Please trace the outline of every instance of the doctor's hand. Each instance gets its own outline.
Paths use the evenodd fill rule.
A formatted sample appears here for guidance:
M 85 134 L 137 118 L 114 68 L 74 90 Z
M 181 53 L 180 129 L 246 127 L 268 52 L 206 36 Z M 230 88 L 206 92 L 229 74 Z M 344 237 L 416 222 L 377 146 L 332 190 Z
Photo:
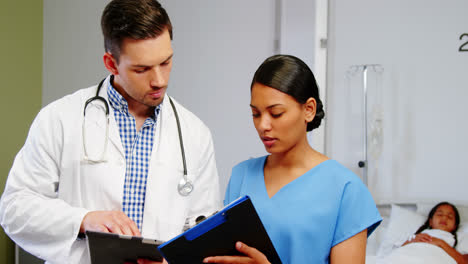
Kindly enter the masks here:
M 245 254 L 245 256 L 220 256 L 208 257 L 203 260 L 204 263 L 231 264 L 270 264 L 270 263 L 264 254 L 252 247 L 250 247 L 245 244 L 241 242 L 237 242 L 235 246 L 237 250 L 241 253 Z
M 84 233 L 86 230 L 120 234 L 124 235 L 141 236 L 141 234 L 136 224 L 126 215 L 121 211 L 92 211 L 87 213 L 83 219 L 80 228 L 80 233 Z

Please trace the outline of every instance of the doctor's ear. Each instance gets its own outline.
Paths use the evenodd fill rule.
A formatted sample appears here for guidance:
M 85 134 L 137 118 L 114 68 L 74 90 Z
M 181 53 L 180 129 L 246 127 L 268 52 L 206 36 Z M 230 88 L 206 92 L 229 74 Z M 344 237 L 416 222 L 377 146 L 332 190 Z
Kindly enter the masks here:
M 103 61 L 105 66 L 111 74 L 116 75 L 118 74 L 117 65 L 117 63 L 115 59 L 111 53 L 107 52 L 103 55 Z

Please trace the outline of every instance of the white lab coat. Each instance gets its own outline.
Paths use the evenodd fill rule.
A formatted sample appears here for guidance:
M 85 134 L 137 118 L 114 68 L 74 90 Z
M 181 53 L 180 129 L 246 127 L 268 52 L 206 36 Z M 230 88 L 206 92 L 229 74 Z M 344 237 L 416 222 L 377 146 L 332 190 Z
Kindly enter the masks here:
M 74 93 L 52 103 L 42 109 L 32 124 L 25 144 L 16 157 L 8 178 L 0 203 L 0 221 L 6 233 L 20 246 L 31 253 L 52 263 L 89 263 L 89 254 L 85 240 L 76 240 L 81 222 L 87 212 L 97 210 L 122 210 L 122 199 L 125 176 L 125 156 L 112 107 L 110 107 L 109 141 L 107 147 L 107 162 L 95 164 L 83 161 L 84 154 L 82 140 L 83 109 L 85 101 L 96 94 L 97 85 Z M 194 191 L 187 198 L 178 194 L 177 185 L 183 174 L 183 167 L 176 123 L 172 109 L 166 95 L 157 119 L 156 132 L 149 168 L 142 232 L 143 237 L 167 240 L 181 233 L 187 218 L 192 224 L 197 216 L 211 214 L 220 207 L 219 185 L 212 139 L 210 131 L 197 117 L 174 100 L 179 115 L 184 144 L 189 178 L 194 184 Z M 97 111 L 97 107 L 89 106 L 86 113 L 86 140 L 89 151 L 96 157 L 101 153 L 104 145 L 105 122 L 95 120 L 105 117 L 103 110 Z M 107 99 L 107 79 L 99 95 Z

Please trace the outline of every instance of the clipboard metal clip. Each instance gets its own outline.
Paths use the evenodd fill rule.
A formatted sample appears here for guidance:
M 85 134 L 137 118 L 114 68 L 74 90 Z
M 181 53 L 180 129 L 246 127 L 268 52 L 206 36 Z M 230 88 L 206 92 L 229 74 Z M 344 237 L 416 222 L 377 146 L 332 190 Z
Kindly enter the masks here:
M 189 241 L 191 241 L 197 238 L 205 233 L 210 230 L 213 229 L 218 226 L 227 221 L 224 213 L 223 213 L 219 215 L 218 216 L 206 218 L 205 216 L 200 216 L 196 218 L 197 225 L 201 222 L 206 221 L 205 225 L 200 226 L 196 226 L 192 229 L 188 230 L 185 235 L 185 238 Z M 216 214 L 218 212 L 214 212 L 212 216 Z

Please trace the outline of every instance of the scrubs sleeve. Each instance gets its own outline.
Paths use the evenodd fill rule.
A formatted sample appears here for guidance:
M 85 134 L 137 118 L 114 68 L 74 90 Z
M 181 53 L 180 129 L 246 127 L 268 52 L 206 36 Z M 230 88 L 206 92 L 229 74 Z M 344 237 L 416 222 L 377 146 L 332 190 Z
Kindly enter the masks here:
M 332 245 L 333 246 L 359 233 L 365 229 L 367 229 L 367 237 L 371 234 L 380 223 L 382 219 L 380 215 L 373 199 L 367 187 L 357 178 L 348 182 L 344 186 L 336 224 L 335 232 Z
M 230 203 L 239 197 L 240 197 L 240 191 L 242 184 L 245 172 L 245 162 L 239 164 L 235 166 L 232 170 L 231 176 L 225 193 L 224 205 L 226 205 Z

